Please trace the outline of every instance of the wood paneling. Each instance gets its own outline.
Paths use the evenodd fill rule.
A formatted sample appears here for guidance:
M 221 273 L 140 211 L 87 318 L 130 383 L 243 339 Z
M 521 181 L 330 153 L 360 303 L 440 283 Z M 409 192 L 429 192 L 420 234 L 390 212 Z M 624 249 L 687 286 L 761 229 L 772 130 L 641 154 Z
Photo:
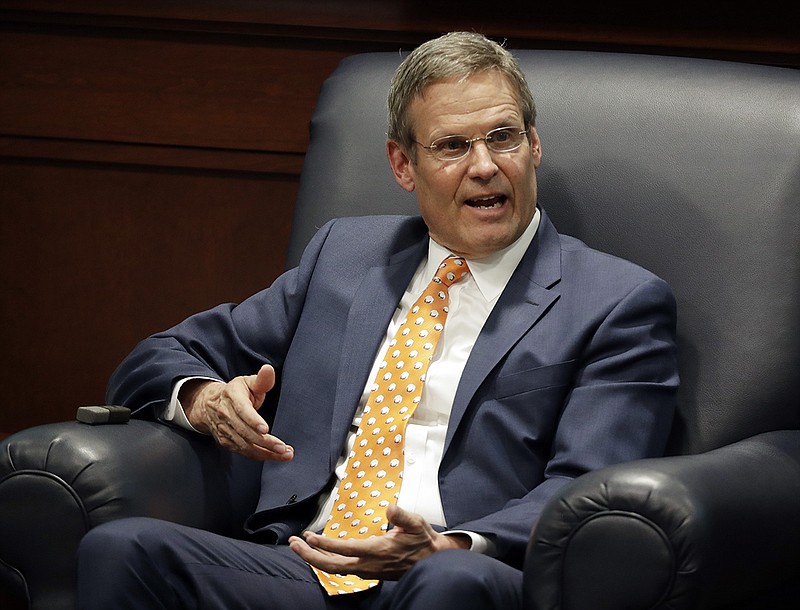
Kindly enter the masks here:
M 69 28 L 53 32 L 6 30 L 0 39 L 0 55 L 6 68 L 0 93 L 0 134 L 38 137 L 256 151 L 262 150 L 303 154 L 307 143 L 306 124 L 315 103 L 319 85 L 346 53 L 299 45 L 279 47 L 274 41 L 262 40 L 257 44 L 227 36 L 205 36 L 195 33 L 175 33 L 168 35 L 144 31 L 84 30 L 76 32 Z
M 748 13 L 673 2 L 647 8 L 641 3 L 551 3 L 548 7 L 508 1 L 497 11 L 470 2 L 459 6 L 418 0 L 137 0 L 0 0 L 0 383 L 0 435 L 40 423 L 72 418 L 78 405 L 101 402 L 109 373 L 139 339 L 217 302 L 239 300 L 267 285 L 282 271 L 298 181 L 307 142 L 307 126 L 322 82 L 344 56 L 359 52 L 406 49 L 445 30 L 472 29 L 506 39 L 509 47 L 573 48 L 691 55 L 800 66 L 800 41 L 785 8 L 762 3 Z
M 223 302 L 238 301 L 268 285 L 282 271 L 296 185 L 296 177 L 169 170 L 141 167 L 21 161 L 0 165 L 4 196 L 0 228 L 0 285 L 4 286 L 0 307 L 0 344 L 3 354 L 0 383 L 3 388 L 3 428 L 8 431 L 59 418 L 73 417 L 77 405 L 103 403 L 105 382 L 118 361 L 144 336 L 170 326 L 195 311 Z
M 419 0 L 227 0 L 119 0 L 112 2 L 99 0 L 0 0 L 0 10 L 5 10 L 8 19 L 24 22 L 136 27 L 166 31 L 226 32 L 244 36 L 321 40 L 328 47 L 348 40 L 362 43 L 361 51 L 380 45 L 411 45 L 448 30 L 468 29 L 507 39 L 514 46 L 635 50 L 685 55 L 714 56 L 800 66 L 800 49 L 794 5 L 783 0 L 766 0 L 734 10 L 729 3 L 676 0 L 665 2 L 569 0 L 547 3 L 532 3 L 526 0 L 505 0 L 498 8 L 481 3 L 450 3 Z

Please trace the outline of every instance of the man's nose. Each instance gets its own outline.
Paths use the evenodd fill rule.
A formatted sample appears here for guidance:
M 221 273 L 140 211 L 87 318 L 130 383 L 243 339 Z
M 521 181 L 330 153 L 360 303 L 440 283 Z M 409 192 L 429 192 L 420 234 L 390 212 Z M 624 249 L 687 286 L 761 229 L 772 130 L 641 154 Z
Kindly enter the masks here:
M 469 170 L 468 170 L 470 177 L 485 179 L 491 178 L 498 171 L 498 167 L 495 162 L 491 152 L 483 139 L 472 141 L 471 149 L 468 155 Z

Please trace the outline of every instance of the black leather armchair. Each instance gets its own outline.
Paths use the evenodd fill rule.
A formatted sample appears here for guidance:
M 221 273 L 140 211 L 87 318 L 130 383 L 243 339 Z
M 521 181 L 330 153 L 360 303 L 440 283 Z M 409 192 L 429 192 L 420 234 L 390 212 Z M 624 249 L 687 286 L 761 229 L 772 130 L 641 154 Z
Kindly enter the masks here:
M 576 235 L 596 247 L 639 262 L 671 282 L 678 299 L 682 390 L 668 457 L 621 464 L 580 477 L 551 502 L 532 534 L 525 567 L 525 597 L 531 610 L 786 608 L 800 600 L 800 72 L 788 69 L 703 60 L 587 52 L 525 51 L 517 53 L 537 98 L 544 162 L 539 172 L 540 202 L 562 232 Z M 225 453 L 209 441 L 149 421 L 135 420 L 125 425 L 93 427 L 71 421 L 24 430 L 0 443 L 0 585 L 28 597 L 32 608 L 68 608 L 74 604 L 74 551 L 84 531 L 102 522 L 130 515 L 150 515 L 236 535 L 257 494 L 258 465 Z M 384 157 L 385 95 L 398 55 L 370 54 L 346 59 L 325 84 L 313 120 L 288 259 L 292 265 L 314 230 L 331 216 L 415 211 L 414 199 L 395 185 Z

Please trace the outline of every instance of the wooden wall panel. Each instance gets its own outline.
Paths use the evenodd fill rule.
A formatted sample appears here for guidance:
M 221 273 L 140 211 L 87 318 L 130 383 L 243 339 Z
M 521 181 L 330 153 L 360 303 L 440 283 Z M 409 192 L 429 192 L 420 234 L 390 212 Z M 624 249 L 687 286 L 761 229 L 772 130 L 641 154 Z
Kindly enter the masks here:
M 313 40 L 242 36 L 238 33 L 162 28 L 156 22 L 68 24 L 41 14 L 30 20 L 0 22 L 0 286 L 0 380 L 5 390 L 0 409 L 0 435 L 40 423 L 73 418 L 77 405 L 103 402 L 106 379 L 119 361 L 142 337 L 173 324 L 193 312 L 221 302 L 240 300 L 264 287 L 282 271 L 310 116 L 322 81 L 351 48 L 328 48 Z
M 223 301 L 239 300 L 269 283 L 282 269 L 311 114 L 321 83 L 343 57 L 358 52 L 407 49 L 430 37 L 452 29 L 473 29 L 506 40 L 511 48 L 569 48 L 690 55 L 800 67 L 800 41 L 786 3 L 763 2 L 747 11 L 720 11 L 700 3 L 633 3 L 563 2 L 540 6 L 508 0 L 500 10 L 486 10 L 486 5 L 441 3 L 417 0 L 125 0 L 0 0 L 0 385 L 0 436 L 39 423 L 72 418 L 78 405 L 102 401 L 107 376 L 137 340 L 198 310 Z
M 103 403 L 105 382 L 115 365 L 141 338 L 176 323 L 193 312 L 223 302 L 238 301 L 268 285 L 282 270 L 296 187 L 296 178 L 192 171 L 166 171 L 156 168 L 18 162 L 0 165 L 4 196 L 0 220 L 0 285 L 4 286 L 0 306 L 0 342 L 3 358 L 0 375 L 3 426 L 6 432 L 59 418 L 72 418 L 78 405 Z
M 89 30 L 75 31 L 70 27 L 56 32 L 6 30 L 0 38 L 0 54 L 5 68 L 0 96 L 0 134 L 39 137 L 240 150 L 263 150 L 302 154 L 307 144 L 307 124 L 322 81 L 346 54 L 340 51 L 296 45 L 287 49 L 269 40 L 254 41 L 225 35 L 212 36 L 181 32 L 168 35 L 147 31 Z
M 794 5 L 784 0 L 764 0 L 740 10 L 733 10 L 728 3 L 675 0 L 668 2 L 599 2 L 595 0 L 566 0 L 548 3 L 532 3 L 526 0 L 506 0 L 496 10 L 483 3 L 453 3 L 411 0 L 189 0 L 0 0 L 0 11 L 6 11 L 11 19 L 33 23 L 90 24 L 118 27 L 142 27 L 153 30 L 175 30 L 236 33 L 244 36 L 315 39 L 332 48 L 343 41 L 358 42 L 362 51 L 383 43 L 391 48 L 416 43 L 443 32 L 458 29 L 476 30 L 507 40 L 512 46 L 607 49 L 728 58 L 800 66 L 800 44 Z

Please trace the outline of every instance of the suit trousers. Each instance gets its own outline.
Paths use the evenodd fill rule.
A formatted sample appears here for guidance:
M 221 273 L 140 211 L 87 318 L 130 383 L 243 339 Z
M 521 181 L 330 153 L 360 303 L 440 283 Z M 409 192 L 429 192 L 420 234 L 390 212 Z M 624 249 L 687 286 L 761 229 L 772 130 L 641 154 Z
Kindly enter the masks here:
M 491 558 L 464 550 L 450 550 L 438 552 L 419 562 L 398 581 L 387 581 L 367 592 L 328 597 L 305 562 L 285 545 L 265 545 L 226 537 L 201 530 L 150 518 L 130 518 L 109 522 L 90 530 L 81 543 L 78 556 L 78 585 L 79 607 L 83 610 L 167 609 L 203 609 L 328 610 L 332 609 L 361 610 L 445 609 L 470 610 L 513 610 L 522 608 L 522 572 Z

